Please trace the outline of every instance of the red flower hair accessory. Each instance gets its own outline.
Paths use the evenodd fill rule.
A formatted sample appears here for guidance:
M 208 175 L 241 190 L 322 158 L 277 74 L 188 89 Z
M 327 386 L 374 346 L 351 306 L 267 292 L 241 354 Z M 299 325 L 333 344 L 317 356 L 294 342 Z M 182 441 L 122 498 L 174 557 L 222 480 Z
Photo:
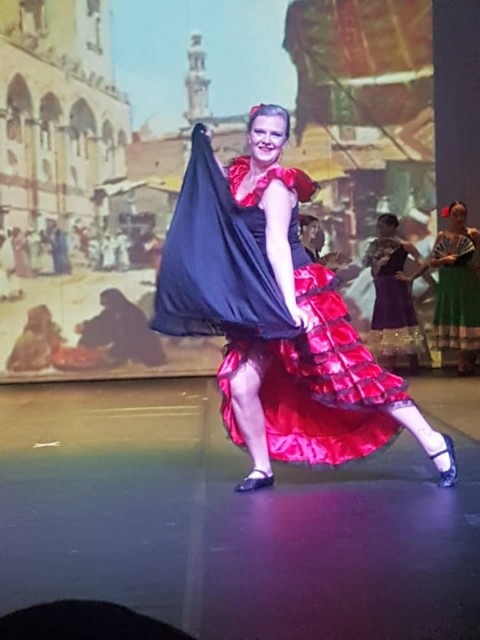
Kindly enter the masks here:
M 449 216 L 450 211 L 450 207 L 448 206 L 446 206 L 442 208 L 441 213 L 441 217 L 445 218 Z
M 249 111 L 249 117 L 252 117 L 260 108 L 264 106 L 263 102 L 262 104 L 261 102 L 260 104 L 252 106 L 250 110 Z

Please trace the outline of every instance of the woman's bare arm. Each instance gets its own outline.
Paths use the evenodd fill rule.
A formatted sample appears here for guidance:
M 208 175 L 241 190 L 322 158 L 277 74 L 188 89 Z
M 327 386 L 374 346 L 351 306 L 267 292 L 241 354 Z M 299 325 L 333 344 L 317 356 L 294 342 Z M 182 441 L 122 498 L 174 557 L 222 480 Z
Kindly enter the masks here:
M 408 276 L 402 271 L 398 271 L 395 276 L 398 280 L 409 282 L 411 282 L 426 273 L 431 266 L 424 260 L 416 247 L 412 243 L 406 242 L 402 244 L 408 255 L 410 255 L 416 263 L 418 267 L 412 274 Z
M 290 224 L 292 212 L 292 194 L 280 180 L 273 180 L 264 192 L 261 203 L 265 213 L 266 223 L 266 249 L 268 258 L 271 265 L 278 285 L 283 295 L 286 305 L 291 312 L 297 309 L 294 284 L 294 272 L 290 246 L 288 239 L 288 231 Z
M 441 258 L 433 258 L 433 252 L 436 246 L 440 240 L 444 238 L 444 234 L 445 233 L 441 232 L 437 235 L 432 252 L 432 256 L 429 261 L 430 267 L 437 268 L 446 265 L 454 265 L 457 259 L 459 257 L 455 255 L 448 255 Z

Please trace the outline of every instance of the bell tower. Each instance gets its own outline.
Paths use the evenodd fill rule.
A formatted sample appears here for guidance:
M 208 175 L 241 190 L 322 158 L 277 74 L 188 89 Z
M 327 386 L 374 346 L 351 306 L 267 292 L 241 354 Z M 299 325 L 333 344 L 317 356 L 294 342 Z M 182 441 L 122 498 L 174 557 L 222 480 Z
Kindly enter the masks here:
M 185 84 L 187 88 L 188 105 L 188 109 L 185 115 L 190 123 L 210 117 L 211 113 L 209 107 L 209 87 L 211 80 L 207 77 L 206 68 L 206 53 L 202 46 L 202 36 L 199 32 L 191 35 L 191 43 L 188 52 L 189 70 L 185 79 Z

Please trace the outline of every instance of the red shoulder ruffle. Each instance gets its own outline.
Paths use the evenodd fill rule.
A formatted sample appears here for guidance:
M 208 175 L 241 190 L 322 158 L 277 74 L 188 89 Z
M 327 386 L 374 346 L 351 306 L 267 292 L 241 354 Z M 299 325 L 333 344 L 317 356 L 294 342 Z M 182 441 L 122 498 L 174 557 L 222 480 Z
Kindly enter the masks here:
M 307 202 L 311 199 L 317 188 L 315 184 L 306 173 L 296 168 L 274 167 L 267 172 L 257 183 L 254 191 L 246 195 L 239 203 L 243 207 L 254 206 L 259 202 L 265 190 L 272 180 L 280 180 L 288 189 L 296 191 L 300 202 Z M 250 168 L 250 156 L 241 156 L 234 159 L 228 168 L 227 173 L 232 194 L 235 197 L 239 187 L 248 172 Z

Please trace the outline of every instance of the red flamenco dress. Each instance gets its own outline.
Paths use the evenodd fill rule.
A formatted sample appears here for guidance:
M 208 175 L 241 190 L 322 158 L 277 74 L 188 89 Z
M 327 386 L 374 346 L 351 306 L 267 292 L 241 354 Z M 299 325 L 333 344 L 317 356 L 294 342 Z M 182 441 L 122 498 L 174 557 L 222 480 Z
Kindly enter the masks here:
M 338 465 L 350 460 L 362 458 L 382 448 L 397 434 L 401 426 L 384 410 L 387 406 L 394 408 L 414 404 L 405 390 L 405 381 L 380 367 L 348 321 L 348 312 L 342 297 L 334 290 L 335 274 L 319 264 L 311 264 L 298 239 L 298 205 L 293 209 L 289 237 L 294 267 L 295 287 L 299 307 L 308 312 L 313 324 L 313 329 L 294 338 L 271 340 L 264 343 L 272 357 L 261 387 L 260 396 L 265 415 L 268 446 L 272 458 L 283 462 Z M 309 177 L 298 169 L 276 167 L 259 180 L 254 190 L 238 203 L 243 210 L 244 221 L 254 236 L 266 260 L 264 213 L 257 205 L 271 180 L 279 180 L 297 193 L 300 201 L 309 201 L 315 188 Z M 222 415 L 229 436 L 236 445 L 245 446 L 244 440 L 234 415 L 229 381 L 255 345 L 255 339 L 231 333 L 225 356 L 218 372 L 218 383 L 223 394 Z M 227 172 L 233 197 L 249 169 L 249 157 L 235 159 Z
M 266 349 L 271 356 L 271 364 L 265 374 L 260 393 L 266 419 L 266 430 L 271 458 L 286 462 L 335 465 L 364 457 L 382 448 L 398 433 L 400 427 L 385 409 L 411 405 L 403 380 L 381 369 L 348 321 L 348 313 L 344 301 L 335 290 L 335 274 L 319 264 L 312 264 L 298 238 L 298 206 L 293 207 L 289 233 L 298 305 L 311 316 L 313 327 L 306 335 L 293 321 L 276 281 L 266 253 L 265 216 L 258 204 L 269 183 L 278 179 L 298 194 L 299 201 L 309 201 L 316 187 L 307 175 L 297 169 L 273 168 L 257 183 L 254 191 L 238 203 L 234 196 L 249 168 L 249 157 L 237 158 L 230 167 L 227 181 L 218 168 L 203 125 L 197 123 L 192 134 L 192 152 L 163 252 L 155 299 L 155 312 L 150 324 L 155 331 L 174 336 L 227 335 L 229 341 L 225 358 L 218 372 L 218 383 L 223 394 L 222 414 L 230 439 L 240 447 L 245 444 L 233 413 L 230 380 L 252 350 Z

